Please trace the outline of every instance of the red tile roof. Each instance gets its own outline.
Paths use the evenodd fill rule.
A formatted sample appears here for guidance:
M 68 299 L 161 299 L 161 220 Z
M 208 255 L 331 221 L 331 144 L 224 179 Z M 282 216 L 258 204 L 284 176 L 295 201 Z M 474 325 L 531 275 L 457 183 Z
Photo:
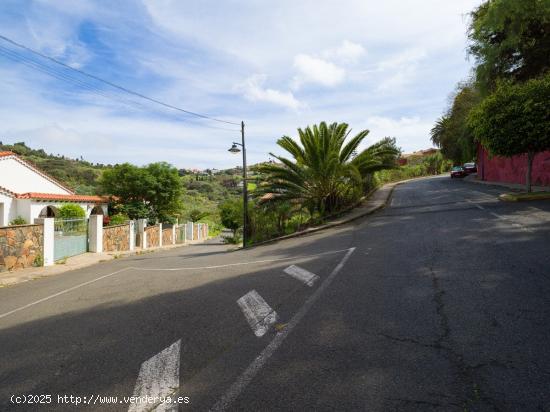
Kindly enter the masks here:
M 71 202 L 85 202 L 104 203 L 108 203 L 108 198 L 100 196 L 80 195 L 74 194 L 70 195 L 60 194 L 40 193 L 30 192 L 29 193 L 17 194 L 16 197 L 20 199 L 50 200 L 64 201 Z
M 15 155 L 15 153 L 10 151 L 0 151 L 0 157 Z

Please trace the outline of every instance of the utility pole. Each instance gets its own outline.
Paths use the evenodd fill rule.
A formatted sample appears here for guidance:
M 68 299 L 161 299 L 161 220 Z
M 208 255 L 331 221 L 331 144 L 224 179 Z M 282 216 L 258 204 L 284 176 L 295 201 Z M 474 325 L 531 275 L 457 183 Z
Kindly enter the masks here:
M 247 170 L 246 157 L 245 136 L 244 129 L 245 125 L 243 120 L 241 123 L 242 148 L 243 150 L 243 248 L 246 248 L 248 239 L 248 197 Z
M 244 128 L 244 121 L 241 121 L 241 135 L 242 141 L 241 143 L 233 142 L 232 146 L 228 151 L 234 154 L 241 152 L 242 151 L 238 147 L 239 145 L 242 149 L 243 165 L 243 248 L 246 248 L 249 234 L 248 231 L 248 197 L 247 176 L 246 153 L 245 139 Z

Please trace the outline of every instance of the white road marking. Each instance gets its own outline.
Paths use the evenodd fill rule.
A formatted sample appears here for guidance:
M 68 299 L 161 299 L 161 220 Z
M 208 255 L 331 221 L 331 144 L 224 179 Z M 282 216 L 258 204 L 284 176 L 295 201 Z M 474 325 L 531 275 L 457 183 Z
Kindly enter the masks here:
M 130 268 L 124 268 L 106 275 L 101 276 L 97 278 L 91 280 L 61 291 L 43 298 L 20 307 L 4 313 L 0 315 L 0 319 L 43 302 L 72 291 L 96 282 L 103 279 L 113 276 L 122 272 Z
M 314 258 L 320 256 L 340 253 L 348 251 L 346 249 L 333 251 L 323 252 L 315 254 L 281 258 L 271 259 L 252 261 L 210 266 L 190 267 L 161 268 L 131 267 L 127 268 L 140 271 L 169 271 L 192 270 L 212 269 L 236 266 L 249 265 L 263 263 L 267 263 L 290 260 L 296 260 Z
M 179 340 L 148 360 L 142 363 L 138 377 L 133 392 L 133 397 L 166 397 L 175 393 L 179 387 L 180 356 L 181 340 Z M 147 402 L 137 402 L 130 405 L 128 412 L 134 412 L 149 411 L 154 409 L 156 411 L 178 411 L 178 404 L 159 403 L 155 409 L 155 405 Z
M 277 321 L 277 314 L 254 289 L 237 300 L 237 304 L 239 305 L 255 335 L 258 337 L 262 337 L 269 329 L 269 327 Z
M 328 288 L 356 248 L 354 247 L 349 249 L 341 261 L 316 290 L 311 295 L 282 331 L 278 332 L 277 334 L 264 350 L 260 353 L 230 387 L 221 398 L 211 409 L 211 411 L 225 411 L 231 404 L 243 391 L 281 345 L 292 331 L 305 316 L 327 288 Z
M 469 199 L 464 199 L 468 202 L 474 205 L 478 208 L 485 211 L 494 217 L 500 220 L 502 220 L 510 224 L 511 226 L 516 227 L 523 230 L 528 232 L 532 232 L 533 231 L 529 228 L 523 225 L 514 222 L 510 219 L 506 217 L 500 215 L 487 209 L 473 201 Z
M 114 272 L 110 273 L 61 291 L 7 312 L 0 314 L 0 319 L 56 297 L 104 279 L 118 274 L 126 270 L 155 271 L 170 271 L 189 270 L 212 269 L 235 266 L 248 265 L 254 264 L 275 262 L 289 260 L 297 260 L 313 258 L 325 255 L 341 253 L 346 251 L 349 249 L 344 249 L 342 250 L 330 251 L 321 253 L 294 257 L 262 260 L 229 264 L 213 266 L 193 267 L 167 268 L 168 269 L 149 268 L 126 267 Z
M 315 282 L 315 281 L 319 279 L 319 276 L 300 267 L 295 265 L 291 265 L 284 270 L 285 273 L 297 279 L 302 282 L 311 287 Z

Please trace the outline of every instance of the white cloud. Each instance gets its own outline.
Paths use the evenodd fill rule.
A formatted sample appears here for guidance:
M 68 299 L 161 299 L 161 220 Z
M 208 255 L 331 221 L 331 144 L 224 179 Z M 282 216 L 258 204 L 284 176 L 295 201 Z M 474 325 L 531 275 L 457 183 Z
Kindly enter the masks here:
M 343 82 L 346 74 L 344 69 L 328 61 L 305 54 L 299 54 L 294 59 L 294 67 L 298 70 L 299 74 L 294 78 L 294 87 L 298 87 L 304 83 L 315 83 L 330 87 L 335 86 Z
M 385 75 L 381 82 L 377 86 L 377 91 L 387 91 L 398 92 L 404 86 L 414 81 L 418 73 L 418 68 L 420 64 L 427 56 L 426 50 L 416 47 L 404 51 L 391 56 L 377 64 L 376 70 Z
M 428 148 L 430 123 L 439 115 L 454 84 L 468 74 L 469 65 L 465 60 L 465 16 L 481 0 L 420 0 L 404 2 L 400 0 L 345 0 L 329 2 L 280 0 L 267 8 L 261 2 L 242 0 L 238 5 L 210 0 L 190 3 L 174 0 L 142 0 L 144 7 L 138 2 L 113 2 L 110 8 L 101 7 L 91 0 L 35 0 L 16 6 L 11 2 L 0 2 L 0 24 L 5 35 L 71 64 L 85 64 L 86 70 L 180 107 L 221 118 L 244 120 L 250 136 L 250 162 L 265 160 L 268 152 L 276 149 L 275 139 L 284 134 L 294 135 L 297 128 L 325 121 L 347 122 L 355 130 L 370 129 L 369 143 L 387 135 L 395 136 L 405 151 Z M 106 162 L 129 161 L 137 163 L 165 160 L 183 167 L 222 167 L 237 164 L 226 152 L 233 133 L 197 126 L 200 121 L 143 103 L 147 108 L 138 111 L 73 88 L 1 59 L 0 68 L 14 68 L 14 73 L 0 84 L 0 94 L 7 97 L 0 104 L 0 136 L 4 141 L 18 139 L 46 150 Z M 82 23 L 89 23 L 109 41 L 107 51 L 81 37 Z M 3 12 L 3 8 L 21 11 L 21 20 Z M 288 87 L 308 84 L 299 91 Z M 250 77 L 250 73 L 265 73 Z
M 259 101 L 267 102 L 295 110 L 296 110 L 303 106 L 294 96 L 291 92 L 281 92 L 281 91 L 269 88 L 264 88 L 264 85 L 267 79 L 267 75 L 253 75 L 237 86 L 236 89 L 242 92 L 247 99 L 254 102 Z
M 369 144 L 373 143 L 372 138 L 378 140 L 383 137 L 388 136 L 397 138 L 397 144 L 406 152 L 432 147 L 429 137 L 429 132 L 432 126 L 432 121 L 424 120 L 417 116 L 411 117 L 405 117 L 395 118 L 384 116 L 369 116 L 366 122 L 371 132 L 369 135 Z
M 330 49 L 324 52 L 323 55 L 326 58 L 330 60 L 341 62 L 345 64 L 354 64 L 358 62 L 358 60 L 366 54 L 365 48 L 360 44 L 356 43 L 346 40 L 344 40 L 340 46 L 334 49 Z

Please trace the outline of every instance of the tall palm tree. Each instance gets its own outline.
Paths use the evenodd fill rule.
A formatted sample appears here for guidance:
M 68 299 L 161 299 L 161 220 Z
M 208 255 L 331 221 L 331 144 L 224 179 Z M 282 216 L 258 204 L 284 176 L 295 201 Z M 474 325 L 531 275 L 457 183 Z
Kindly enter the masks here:
M 299 143 L 287 136 L 280 138 L 277 143 L 292 156 L 293 160 L 271 154 L 281 164 L 265 164 L 258 169 L 268 176 L 268 181 L 257 189 L 259 195 L 270 193 L 271 202 L 286 200 L 298 203 L 309 210 L 312 215 L 316 210 L 322 215 L 330 214 L 358 199 L 362 195 L 363 179 L 368 174 L 378 170 L 394 167 L 396 158 L 399 152 L 395 145 L 395 139 L 386 138 L 357 154 L 357 148 L 370 131 L 364 130 L 348 140 L 351 131 L 346 123 L 333 123 L 329 125 L 324 122 L 298 131 Z

